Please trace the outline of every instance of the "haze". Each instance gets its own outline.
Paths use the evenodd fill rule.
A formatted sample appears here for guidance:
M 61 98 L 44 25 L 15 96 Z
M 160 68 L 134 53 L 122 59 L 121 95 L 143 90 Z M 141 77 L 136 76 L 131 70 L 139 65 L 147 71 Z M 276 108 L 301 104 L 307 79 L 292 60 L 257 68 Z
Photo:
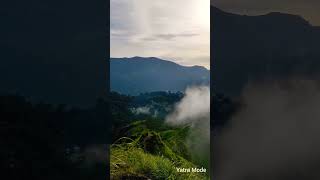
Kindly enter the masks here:
M 173 1 L 167 0 L 156 1 L 144 0 L 111 0 L 111 29 L 110 33 L 111 43 L 111 57 L 131 57 L 135 56 L 150 57 L 158 57 L 164 59 L 170 60 L 182 65 L 189 66 L 198 65 L 203 66 L 209 69 L 210 63 L 210 0 L 187 0 L 189 1 L 177 0 Z

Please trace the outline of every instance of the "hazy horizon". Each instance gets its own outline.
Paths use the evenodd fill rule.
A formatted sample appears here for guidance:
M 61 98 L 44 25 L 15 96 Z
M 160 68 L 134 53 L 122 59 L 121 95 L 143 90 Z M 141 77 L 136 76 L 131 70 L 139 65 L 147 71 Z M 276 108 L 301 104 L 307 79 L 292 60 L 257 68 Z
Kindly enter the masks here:
M 204 68 L 210 71 L 210 68 L 204 67 L 206 66 L 198 65 L 184 65 L 177 62 L 172 59 L 165 58 L 167 59 L 152 56 L 148 57 L 144 56 L 132 56 L 130 57 L 110 57 L 110 59 L 124 59 L 124 58 L 128 59 L 137 57 L 142 58 L 147 58 L 145 59 L 150 58 L 155 58 L 165 61 L 173 62 L 174 63 L 184 67 L 190 67 L 199 66 Z
M 160 1 L 138 0 L 140 1 L 126 0 L 111 0 L 110 37 L 111 41 L 110 56 L 115 58 L 141 56 L 142 57 L 157 57 L 161 59 L 169 59 L 178 64 L 185 66 L 192 66 L 194 65 L 203 66 L 210 70 L 210 0 L 204 0 L 200 1 L 196 0 L 184 1 L 180 0 L 172 1 L 166 0 Z

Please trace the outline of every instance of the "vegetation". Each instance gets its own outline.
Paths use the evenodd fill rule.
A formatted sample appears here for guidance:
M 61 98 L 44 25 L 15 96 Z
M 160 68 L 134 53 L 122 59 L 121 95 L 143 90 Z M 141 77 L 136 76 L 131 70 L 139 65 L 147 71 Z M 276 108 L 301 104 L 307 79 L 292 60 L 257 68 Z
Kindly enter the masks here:
M 176 169 L 178 167 L 183 167 L 187 168 L 192 167 L 198 167 L 194 164 L 187 160 L 190 156 L 182 138 L 181 135 L 185 133 L 188 128 L 164 131 L 160 133 L 141 127 L 143 122 L 138 122 L 142 124 L 134 130 L 131 137 L 135 137 L 135 139 L 126 138 L 118 139 L 120 140 L 111 146 L 111 157 L 110 161 L 111 165 L 111 177 L 114 179 L 120 179 L 124 177 L 142 177 L 154 179 L 206 179 L 206 175 L 199 173 L 178 173 Z
M 113 124 L 113 135 L 115 137 L 110 149 L 110 165 L 111 179 L 179 179 L 209 179 L 208 173 L 184 173 L 178 172 L 176 168 L 199 168 L 203 167 L 208 168 L 193 159 L 186 143 L 190 130 L 190 126 L 176 127 L 171 127 L 165 124 L 162 116 L 155 117 L 152 114 L 141 116 L 130 111 L 130 107 L 147 106 L 151 104 L 157 104 L 157 107 L 162 108 L 166 106 L 171 106 L 182 98 L 181 93 L 171 93 L 159 92 L 155 93 L 141 94 L 137 97 L 123 98 L 121 104 L 114 104 L 115 107 L 121 105 L 123 111 L 119 112 L 113 112 L 113 120 L 118 122 Z M 116 98 L 120 94 L 114 93 Z
M 21 177 L 32 177 L 36 179 L 103 179 L 107 177 L 106 171 L 110 171 L 113 179 L 130 179 L 130 177 L 140 178 L 161 179 L 208 179 L 208 174 L 196 173 L 177 173 L 175 167 L 206 167 L 207 162 L 200 162 L 192 156 L 185 138 L 190 138 L 190 126 L 176 127 L 169 127 L 164 122 L 163 116 L 157 116 L 136 114 L 129 109 L 153 104 L 155 109 L 166 109 L 163 113 L 169 112 L 167 107 L 173 105 L 183 97 L 180 93 L 158 92 L 143 94 L 134 97 L 121 95 L 117 93 L 111 93 L 108 99 L 109 103 L 103 100 L 98 100 L 96 106 L 85 109 L 73 108 L 62 105 L 55 105 L 43 103 L 32 103 L 22 96 L 16 95 L 0 96 L 0 110 L 1 150 L 3 176 L 10 175 L 11 179 L 21 179 Z M 228 119 L 228 115 L 235 110 L 233 102 L 221 96 L 213 107 L 215 119 L 220 119 L 219 124 L 213 127 L 220 127 L 223 122 Z M 103 158 L 88 165 L 88 157 L 85 151 L 93 144 L 106 144 L 111 141 L 111 156 Z M 107 132 L 110 124 L 108 117 L 110 111 L 112 122 L 112 136 Z M 110 159 L 110 164 L 106 162 Z M 18 171 L 22 173 L 14 173 Z

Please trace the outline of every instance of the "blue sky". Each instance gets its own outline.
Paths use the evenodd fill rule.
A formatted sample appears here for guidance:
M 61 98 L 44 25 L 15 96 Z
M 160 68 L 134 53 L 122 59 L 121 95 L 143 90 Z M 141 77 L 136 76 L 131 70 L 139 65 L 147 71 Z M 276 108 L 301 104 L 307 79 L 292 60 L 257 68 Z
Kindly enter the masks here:
M 158 57 L 173 61 L 179 64 L 188 66 L 199 65 L 209 68 L 210 64 L 210 0 L 161 0 L 157 1 L 153 0 L 111 0 L 111 29 L 110 33 L 111 41 L 111 57 L 131 57 L 135 56 L 152 57 Z

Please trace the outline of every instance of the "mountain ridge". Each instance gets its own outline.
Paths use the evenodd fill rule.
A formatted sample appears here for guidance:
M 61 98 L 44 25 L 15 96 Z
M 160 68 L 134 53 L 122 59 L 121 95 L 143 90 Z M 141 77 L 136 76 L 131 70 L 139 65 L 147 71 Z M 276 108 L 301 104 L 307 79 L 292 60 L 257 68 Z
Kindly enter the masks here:
M 270 12 L 257 15 L 251 15 L 234 13 L 226 11 L 223 10 L 213 5 L 211 5 L 211 10 L 214 14 L 214 15 L 218 14 L 222 14 L 225 16 L 231 16 L 238 17 L 240 16 L 252 18 L 259 17 L 266 17 L 268 18 L 276 16 L 277 17 L 284 17 L 288 18 L 289 17 L 293 19 L 295 19 L 301 22 L 304 22 L 309 25 L 312 26 L 310 22 L 300 15 L 296 14 L 291 14 L 278 11 L 272 11 Z
M 320 61 L 320 52 L 318 47 L 320 47 L 320 30 L 318 26 L 313 26 L 305 20 L 299 16 L 281 13 L 274 13 L 256 16 L 248 16 L 226 13 L 215 7 L 211 7 L 211 54 L 214 54 L 211 65 L 211 79 L 214 84 L 215 91 L 223 93 L 230 96 L 239 96 L 245 86 L 249 83 L 261 82 L 265 80 L 273 80 L 297 78 L 319 79 Z
M 173 63 L 173 64 L 188 68 L 196 68 L 208 70 L 210 70 L 206 68 L 206 67 L 198 65 L 194 65 L 190 66 L 184 65 L 174 62 L 171 60 L 166 59 L 162 59 L 158 57 L 151 57 L 137 56 L 134 56 L 130 57 L 110 57 L 110 59 L 115 60 L 123 61 L 124 60 L 131 60 L 129 61 L 136 60 L 156 60 L 165 61 L 169 63 Z
M 187 87 L 195 85 L 209 85 L 210 81 L 210 71 L 204 67 L 200 66 L 183 66 L 171 61 L 153 57 L 133 57 L 131 58 L 110 58 L 111 90 L 119 92 L 123 94 L 136 95 L 142 93 L 156 91 L 184 91 Z

